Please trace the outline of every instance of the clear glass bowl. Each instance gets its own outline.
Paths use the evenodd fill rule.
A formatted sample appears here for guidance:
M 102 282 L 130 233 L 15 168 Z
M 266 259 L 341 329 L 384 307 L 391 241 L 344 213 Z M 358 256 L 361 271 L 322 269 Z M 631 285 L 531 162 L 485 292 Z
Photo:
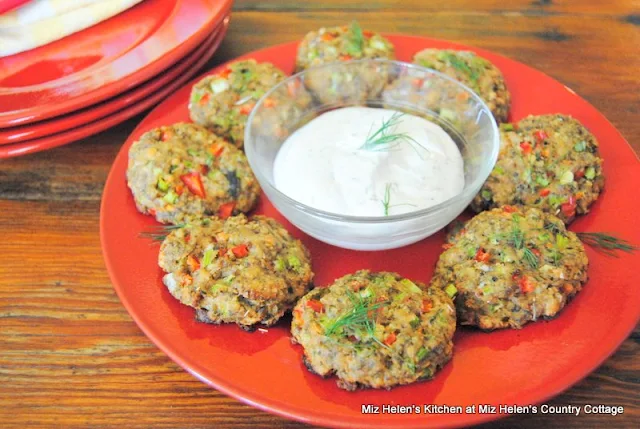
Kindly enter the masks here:
M 249 163 L 269 200 L 288 220 L 306 233 L 324 242 L 344 248 L 359 250 L 382 250 L 400 247 L 419 241 L 443 228 L 461 213 L 477 193 L 495 165 L 500 145 L 498 127 L 488 107 L 471 89 L 439 72 L 407 63 L 385 60 L 362 60 L 326 65 L 310 69 L 297 74 L 280 83 L 261 98 L 250 115 L 246 126 L 244 147 Z M 440 125 L 449 133 L 460 149 L 464 162 L 465 184 L 462 193 L 441 203 L 423 210 L 383 217 L 348 216 L 322 211 L 296 201 L 281 192 L 275 187 L 273 173 L 274 161 L 281 146 L 290 134 L 318 115 L 336 108 L 359 105 L 388 108 L 424 117 Z

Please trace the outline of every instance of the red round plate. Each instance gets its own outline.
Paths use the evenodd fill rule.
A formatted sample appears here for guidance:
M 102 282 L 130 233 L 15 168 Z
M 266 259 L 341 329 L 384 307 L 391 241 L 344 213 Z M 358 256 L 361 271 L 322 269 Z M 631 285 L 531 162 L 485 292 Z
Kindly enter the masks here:
M 139 102 L 144 98 L 162 89 L 190 68 L 192 64 L 202 57 L 210 57 L 213 43 L 217 40 L 221 30 L 226 31 L 227 23 L 215 29 L 207 39 L 193 51 L 177 63 L 146 82 L 120 95 L 100 103 L 69 114 L 22 126 L 2 129 L 0 127 L 0 145 L 16 143 L 49 136 L 101 119 L 121 109 Z
M 119 297 L 134 319 L 151 340 L 181 366 L 206 383 L 251 405 L 291 418 L 320 425 L 346 427 L 446 427 L 468 425 L 497 418 L 499 414 L 399 414 L 362 414 L 362 405 L 414 405 L 533 404 L 546 400 L 572 385 L 600 365 L 630 333 L 640 317 L 640 291 L 637 286 L 640 253 L 611 258 L 587 249 L 590 260 L 589 282 L 572 303 L 554 321 L 533 323 L 520 330 L 502 330 L 490 334 L 462 328 L 455 333 L 453 358 L 433 380 L 385 391 L 367 390 L 349 392 L 338 389 L 334 379 L 323 379 L 307 371 L 301 361 L 302 349 L 289 343 L 289 320 L 284 320 L 263 332 L 246 333 L 235 326 L 210 326 L 194 321 L 194 311 L 173 299 L 161 282 L 162 273 L 157 264 L 158 247 L 138 235 L 156 223 L 151 218 L 138 213 L 125 181 L 128 148 L 142 133 L 154 127 L 188 119 L 187 104 L 190 88 L 188 84 L 151 112 L 130 136 L 115 161 L 105 186 L 101 209 L 101 241 L 108 271 Z M 629 198 L 640 186 L 640 163 L 630 147 L 619 133 L 596 109 L 563 85 L 532 68 L 493 53 L 448 42 L 417 37 L 389 36 L 396 47 L 399 59 L 409 60 L 416 51 L 428 47 L 470 49 L 491 60 L 503 71 L 513 98 L 513 120 L 530 114 L 563 112 L 574 116 L 585 124 L 600 141 L 607 179 L 607 187 L 590 214 L 573 223 L 572 230 L 605 231 L 617 234 L 635 243 L 640 243 L 640 229 L 636 227 L 637 199 Z M 428 283 L 443 243 L 442 233 L 405 248 L 381 252 L 359 252 L 340 249 L 310 238 L 284 220 L 263 194 L 257 212 L 277 218 L 311 250 L 317 285 L 326 285 L 338 277 L 362 268 L 393 271 Z M 293 71 L 296 42 L 247 54 L 259 61 L 269 61 L 289 72 Z
M 26 3 L 31 0 L 0 0 L 0 14 L 10 11 Z
M 202 53 L 186 59 L 176 67 L 182 69 L 181 73 L 173 69 L 157 80 L 165 80 L 166 76 L 171 76 L 161 88 L 143 100 L 137 102 L 124 100 L 119 97 L 113 100 L 113 107 L 109 101 L 104 105 L 100 105 L 96 108 L 97 112 L 104 111 L 107 116 L 98 116 L 98 120 L 88 123 L 81 121 L 79 126 L 56 134 L 19 143 L 0 145 L 0 159 L 19 156 L 37 152 L 71 143 L 82 138 L 90 136 L 120 123 L 153 106 L 182 86 L 199 71 L 214 53 L 225 36 L 228 26 L 228 20 L 225 20 L 219 32 L 205 45 Z M 125 98 L 138 98 L 138 88 L 129 93 Z M 142 93 L 147 90 L 146 84 L 139 89 Z M 150 81 L 149 85 L 157 86 L 155 81 Z M 106 111 L 116 110 L 109 115 Z M 94 112 L 90 110 L 89 115 L 94 116 Z
M 183 57 L 201 43 L 229 12 L 232 0 L 146 0 L 121 14 L 80 32 L 39 48 L 0 59 L 0 127 L 14 126 L 45 119 L 90 105 L 123 92 L 158 74 Z

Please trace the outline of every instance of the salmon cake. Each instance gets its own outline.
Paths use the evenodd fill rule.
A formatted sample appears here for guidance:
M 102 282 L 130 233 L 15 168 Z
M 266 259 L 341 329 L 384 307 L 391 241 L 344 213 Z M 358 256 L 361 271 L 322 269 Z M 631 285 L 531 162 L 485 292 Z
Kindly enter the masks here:
M 380 58 L 395 59 L 395 50 L 391 42 L 379 34 L 362 29 L 358 23 L 354 21 L 350 26 L 343 26 L 323 28 L 308 33 L 299 44 L 296 59 L 296 71 L 301 71 L 316 66 L 343 61 Z
M 259 63 L 252 59 L 234 62 L 218 73 L 204 78 L 195 84 L 192 89 L 189 106 L 190 116 L 193 121 L 211 130 L 217 134 L 227 139 L 241 149 L 244 143 L 244 132 L 247 119 L 256 103 L 267 91 L 286 78 L 286 74 L 272 64 L 267 62 Z
M 455 298 L 458 321 L 461 325 L 470 325 L 486 330 L 505 328 L 521 328 L 529 322 L 555 317 L 580 290 L 587 279 L 588 259 L 582 243 L 574 233 L 566 230 L 564 223 L 559 218 L 535 208 L 506 206 L 480 213 L 449 235 L 447 244 L 437 263 L 430 287 L 458 292 Z
M 304 347 L 304 363 L 310 371 L 324 377 L 336 374 L 339 388 L 354 390 L 360 387 L 383 388 L 389 389 L 395 386 L 432 378 L 436 372 L 451 359 L 453 348 L 452 340 L 456 325 L 456 318 L 452 300 L 446 291 L 436 288 L 427 288 L 422 284 L 403 278 L 396 273 L 379 272 L 375 273 L 364 270 L 340 278 L 328 287 L 316 288 L 301 299 L 295 307 L 291 327 L 292 341 Z
M 259 325 L 270 326 L 277 322 L 312 286 L 313 275 L 309 252 L 300 241 L 295 239 L 275 220 L 262 216 L 256 216 L 249 220 L 243 214 L 224 220 L 217 218 L 206 219 L 172 231 L 162 243 L 159 256 L 159 266 L 167 273 L 163 278 L 163 282 L 171 294 L 182 303 L 196 309 L 196 316 L 199 321 L 216 324 L 225 323 L 234 323 L 249 331 Z
M 415 54 L 413 58 L 414 63 L 443 73 L 466 85 L 479 95 L 489 108 L 498 122 L 503 122 L 507 120 L 510 106 L 510 94 L 506 86 L 502 72 L 491 62 L 470 51 L 466 51 L 435 49 L 425 49 Z
M 228 142 L 200 126 L 188 123 L 178 123 L 173 125 L 160 127 L 144 133 L 130 148 L 126 177 L 137 207 L 140 212 L 153 215 L 160 223 L 183 224 L 191 219 L 213 215 L 225 217 L 237 212 L 247 212 L 253 208 L 259 196 L 260 188 L 243 152 Z
M 589 210 L 590 205 L 596 201 L 604 187 L 603 161 L 600 157 L 598 141 L 580 122 L 569 116 L 558 114 L 530 116 L 514 124 L 502 124 L 501 129 L 501 147 L 497 163 L 478 195 L 472 201 L 471 206 L 476 212 L 506 205 L 522 205 L 536 207 L 544 211 L 555 215 L 568 224 L 578 215 L 586 214 Z

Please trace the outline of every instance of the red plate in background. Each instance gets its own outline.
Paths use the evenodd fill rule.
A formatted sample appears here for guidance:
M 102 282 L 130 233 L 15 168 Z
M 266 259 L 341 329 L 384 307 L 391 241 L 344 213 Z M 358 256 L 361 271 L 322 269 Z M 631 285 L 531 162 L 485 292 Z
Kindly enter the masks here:
M 530 324 L 522 329 L 488 333 L 462 328 L 455 333 L 453 360 L 431 381 L 385 390 L 364 390 L 349 392 L 338 389 L 333 378 L 325 380 L 308 372 L 301 361 L 302 349 L 290 343 L 288 319 L 262 332 L 247 333 L 234 326 L 211 326 L 194 321 L 194 311 L 173 299 L 161 282 L 162 273 L 157 264 L 158 247 L 138 235 L 156 223 L 152 218 L 138 213 L 125 181 L 128 148 L 143 132 L 158 126 L 186 120 L 190 83 L 155 108 L 133 132 L 116 158 L 104 190 L 101 211 L 101 242 L 109 274 L 121 301 L 146 335 L 176 362 L 204 382 L 251 405 L 290 418 L 319 425 L 349 427 L 449 427 L 475 424 L 500 417 L 493 414 L 394 414 L 363 415 L 362 404 L 414 405 L 533 404 L 545 401 L 576 383 L 600 365 L 630 333 L 640 318 L 639 253 L 612 258 L 587 249 L 590 261 L 588 285 L 555 320 Z M 635 220 L 640 206 L 637 198 L 629 198 L 640 186 L 640 163 L 628 143 L 602 114 L 564 85 L 525 65 L 487 51 L 438 40 L 398 35 L 388 37 L 395 44 L 398 59 L 409 60 L 416 51 L 429 47 L 474 50 L 494 63 L 503 71 L 513 99 L 512 117 L 515 121 L 529 114 L 569 113 L 584 123 L 600 141 L 608 185 L 590 214 L 571 224 L 572 231 L 606 231 L 640 244 L 640 231 Z M 277 218 L 295 236 L 301 239 L 311 251 L 317 284 L 324 285 L 345 274 L 364 269 L 395 271 L 407 277 L 428 283 L 444 242 L 442 232 L 406 248 L 380 252 L 356 252 L 327 245 L 307 236 L 284 220 L 263 194 L 256 212 Z M 296 42 L 246 54 L 259 61 L 270 61 L 286 71 L 293 72 Z
M 31 0 L 0 0 L 0 14 L 11 11 L 12 10 L 30 1 Z
M 138 91 L 143 92 L 147 90 L 146 85 L 136 89 L 122 99 L 118 97 L 112 101 L 96 107 L 96 111 L 109 111 L 112 107 L 116 107 L 115 111 L 92 122 L 82 124 L 68 130 L 44 137 L 13 144 L 0 145 L 0 159 L 29 154 L 64 145 L 97 133 L 120 123 L 140 113 L 156 104 L 179 88 L 199 71 L 214 53 L 225 36 L 228 26 L 228 19 L 221 25 L 220 32 L 215 35 L 200 54 L 191 56 L 182 61 L 188 62 L 186 66 L 182 63 L 157 80 L 164 80 L 169 75 L 166 83 L 154 93 L 143 100 L 132 104 L 125 100 L 136 97 Z M 156 86 L 156 81 L 150 81 L 148 85 Z M 181 71 L 177 71 L 180 67 Z
M 0 59 L 0 128 L 30 123 L 66 113 L 96 103 L 132 88 L 166 69 L 197 47 L 221 22 L 232 6 L 232 0 L 145 0 L 132 8 L 85 30 L 38 48 Z
M 220 43 L 220 32 L 223 37 L 228 25 L 228 19 L 220 27 L 216 28 L 210 36 L 191 53 L 168 69 L 155 76 L 148 81 L 115 97 L 83 109 L 64 115 L 35 123 L 22 126 L 0 129 L 0 145 L 12 144 L 49 136 L 81 126 L 105 117 L 119 110 L 132 105 L 141 101 L 146 97 L 157 92 L 188 70 L 193 69 L 192 65 L 199 59 L 211 56 L 214 42 Z

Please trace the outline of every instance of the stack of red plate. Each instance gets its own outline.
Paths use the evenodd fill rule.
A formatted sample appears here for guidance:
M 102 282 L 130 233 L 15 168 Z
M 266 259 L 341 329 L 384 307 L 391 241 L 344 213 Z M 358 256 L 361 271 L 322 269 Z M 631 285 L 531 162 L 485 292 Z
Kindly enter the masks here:
M 0 159 L 36 152 L 69 143 L 109 128 L 153 106 L 189 81 L 216 51 L 227 30 L 233 0 L 145 0 L 134 7 L 95 26 L 40 48 L 0 59 Z

